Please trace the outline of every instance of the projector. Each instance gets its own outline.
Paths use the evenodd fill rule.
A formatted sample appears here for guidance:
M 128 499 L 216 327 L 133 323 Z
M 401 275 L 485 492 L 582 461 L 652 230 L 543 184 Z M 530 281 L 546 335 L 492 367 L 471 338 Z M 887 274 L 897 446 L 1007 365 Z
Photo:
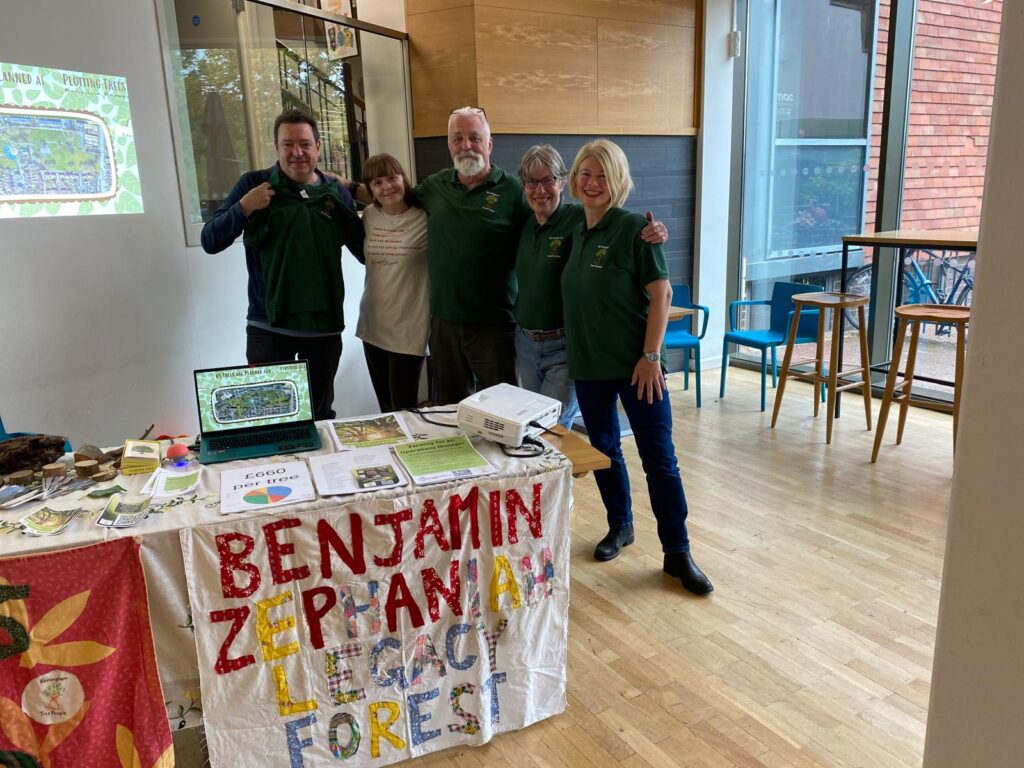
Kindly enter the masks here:
M 561 410 L 561 404 L 558 400 L 511 385 L 502 383 L 477 392 L 459 403 L 457 420 L 459 428 L 469 435 L 479 435 L 496 442 L 512 447 L 520 447 L 527 437 L 539 434 L 542 428 L 549 428 L 556 424 Z M 531 426 L 531 421 L 541 426 Z

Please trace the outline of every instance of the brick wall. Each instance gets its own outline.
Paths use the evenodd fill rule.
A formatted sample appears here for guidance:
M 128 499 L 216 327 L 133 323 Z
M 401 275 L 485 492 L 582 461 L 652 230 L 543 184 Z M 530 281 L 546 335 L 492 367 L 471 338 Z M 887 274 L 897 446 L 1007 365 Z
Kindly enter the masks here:
M 1003 0 L 982 4 L 975 0 L 919 0 L 901 228 L 973 227 L 979 225 Z M 889 0 L 882 0 L 879 16 L 878 49 L 874 89 L 873 119 L 865 231 L 873 230 L 877 192 L 882 105 L 888 32 Z

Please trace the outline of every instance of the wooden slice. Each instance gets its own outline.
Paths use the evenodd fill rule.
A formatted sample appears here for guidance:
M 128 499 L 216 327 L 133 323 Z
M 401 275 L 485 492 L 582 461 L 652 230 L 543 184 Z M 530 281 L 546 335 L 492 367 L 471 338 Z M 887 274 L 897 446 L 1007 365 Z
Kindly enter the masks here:
M 12 484 L 25 485 L 31 484 L 34 479 L 34 472 L 31 470 L 22 470 L 14 472 L 9 475 L 9 479 Z
M 76 473 L 79 478 L 88 478 L 97 474 L 100 470 L 99 462 L 92 459 L 86 459 L 88 460 L 77 461 L 75 464 L 75 469 Z

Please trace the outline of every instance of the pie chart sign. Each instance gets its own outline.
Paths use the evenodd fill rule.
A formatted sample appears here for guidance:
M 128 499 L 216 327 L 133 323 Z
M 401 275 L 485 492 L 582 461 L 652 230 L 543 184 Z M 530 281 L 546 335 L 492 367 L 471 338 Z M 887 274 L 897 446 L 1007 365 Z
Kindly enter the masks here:
M 258 504 L 265 505 L 274 504 L 282 501 L 292 494 L 292 490 L 290 487 L 278 485 L 255 489 L 247 492 L 243 498 L 245 502 L 252 504 Z

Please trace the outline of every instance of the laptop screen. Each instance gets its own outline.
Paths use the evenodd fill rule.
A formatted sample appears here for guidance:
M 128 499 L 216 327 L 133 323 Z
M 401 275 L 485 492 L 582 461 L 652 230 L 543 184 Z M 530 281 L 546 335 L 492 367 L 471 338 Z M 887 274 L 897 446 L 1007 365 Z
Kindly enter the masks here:
M 288 423 L 311 421 L 313 416 L 306 361 L 194 371 L 202 434 Z

